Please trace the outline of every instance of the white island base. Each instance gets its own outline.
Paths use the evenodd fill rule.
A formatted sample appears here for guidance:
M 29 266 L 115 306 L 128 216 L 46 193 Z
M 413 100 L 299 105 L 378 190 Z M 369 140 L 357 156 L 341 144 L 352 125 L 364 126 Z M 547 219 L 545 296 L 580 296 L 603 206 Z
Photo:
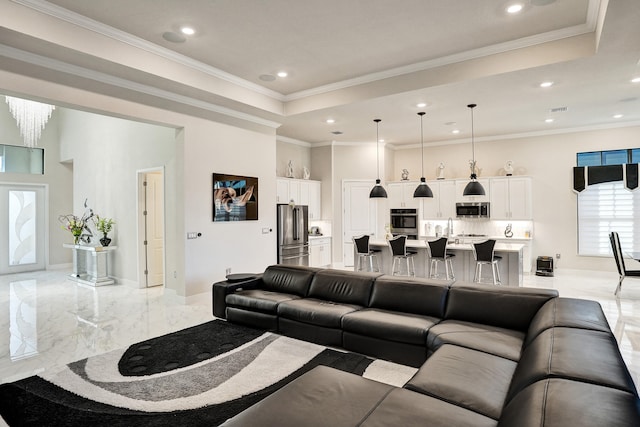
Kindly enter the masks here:
M 524 245 L 515 243 L 496 243 L 495 254 L 503 258 L 498 262 L 502 286 L 523 286 L 523 251 Z M 454 274 L 457 281 L 471 282 L 474 280 L 476 264 L 473 254 L 472 245 L 461 243 L 457 244 L 448 244 L 447 250 L 456 255 L 452 260 Z M 429 277 L 429 268 L 430 262 L 425 240 L 407 240 L 407 247 L 418 252 L 414 257 L 415 269 L 415 277 Z M 382 273 L 391 274 L 392 258 L 387 240 L 373 239 L 370 242 L 370 249 L 379 249 L 379 262 Z M 490 266 L 483 266 L 481 282 L 492 284 L 492 275 Z M 439 265 L 438 270 L 441 279 L 445 279 L 445 270 L 443 265 Z M 406 267 L 403 263 L 401 272 L 406 271 Z
M 109 253 L 118 248 L 115 246 L 104 247 L 100 246 L 88 246 L 68 244 L 64 244 L 63 247 L 72 249 L 73 255 L 73 272 L 67 277 L 72 280 L 82 284 L 93 286 L 102 286 L 115 284 L 115 280 L 109 276 Z

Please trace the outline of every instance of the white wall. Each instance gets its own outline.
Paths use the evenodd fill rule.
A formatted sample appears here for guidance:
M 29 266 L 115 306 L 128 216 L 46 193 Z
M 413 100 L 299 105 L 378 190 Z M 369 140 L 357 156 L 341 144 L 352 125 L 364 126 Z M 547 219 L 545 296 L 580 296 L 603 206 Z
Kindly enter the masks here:
M 174 234 L 172 225 L 176 222 L 175 200 L 176 196 L 175 177 L 175 129 L 64 108 L 60 108 L 59 134 L 61 147 L 60 160 L 73 163 L 73 186 L 74 198 L 72 211 L 59 213 L 73 213 L 80 216 L 84 211 L 85 198 L 95 214 L 114 219 L 115 224 L 110 236 L 113 240 L 111 244 L 119 248 L 111 256 L 111 274 L 121 282 L 138 284 L 139 270 L 138 249 L 140 245 L 138 238 L 138 196 L 137 171 L 154 168 L 164 168 L 166 181 L 165 192 L 166 206 L 165 221 L 168 227 L 165 239 L 169 241 Z M 174 272 L 172 261 L 175 257 L 175 245 L 165 245 L 168 260 L 167 269 Z M 166 283 L 169 288 L 176 288 L 170 274 Z
M 577 256 L 577 195 L 573 192 L 572 169 L 576 164 L 576 152 L 636 148 L 640 146 L 640 127 L 621 128 L 578 132 L 476 143 L 476 159 L 482 171 L 481 176 L 504 175 L 503 165 L 508 160 L 514 160 L 515 175 L 530 175 L 533 181 L 534 232 L 533 256 L 562 254 L 557 266 L 561 268 L 614 271 L 615 265 L 611 258 Z M 442 161 L 446 164 L 445 172 L 446 178 L 467 178 L 469 173 L 468 161 L 471 156 L 471 144 L 459 144 L 433 147 L 425 147 L 425 171 L 427 179 L 434 179 L 438 162 Z M 416 148 L 395 151 L 395 177 L 402 168 L 409 168 L 412 177 L 419 175 L 420 150 Z
M 279 177 L 287 177 L 288 162 L 291 161 L 293 166 L 294 178 L 303 179 L 303 168 L 305 167 L 312 173 L 312 164 L 311 160 L 310 147 L 302 145 L 294 144 L 281 141 L 277 141 L 276 175 Z
M 253 124 L 246 126 L 260 131 L 244 129 L 224 123 L 225 117 L 216 115 L 216 121 L 197 118 L 102 95 L 0 71 L 0 92 L 17 94 L 49 100 L 55 104 L 117 116 L 134 118 L 151 123 L 165 124 L 180 130 L 175 138 L 174 176 L 167 176 L 165 180 L 176 187 L 175 203 L 167 202 L 168 209 L 175 209 L 174 223 L 166 226 L 175 236 L 168 235 L 166 243 L 170 257 L 166 262 L 175 266 L 176 278 L 169 274 L 170 287 L 177 295 L 185 297 L 203 292 L 210 292 L 211 283 L 225 278 L 225 268 L 231 267 L 234 272 L 261 272 L 268 265 L 276 262 L 276 240 L 274 231 L 276 226 L 274 201 L 276 194 L 275 173 L 276 153 L 275 130 Z M 236 223 L 212 223 L 212 176 L 213 171 L 259 177 L 259 220 Z M 201 239 L 186 240 L 186 231 L 203 232 Z M 74 206 L 81 204 L 86 196 L 78 190 L 74 195 Z M 106 197 L 115 197 L 121 189 L 113 188 Z M 85 174 L 83 180 L 97 180 L 93 174 Z M 118 234 L 119 245 L 130 236 Z M 127 226 L 121 222 L 117 226 L 121 229 Z M 268 234 L 261 234 L 264 227 Z M 136 256 L 128 253 L 122 256 Z M 135 170 L 127 172 L 135 175 Z

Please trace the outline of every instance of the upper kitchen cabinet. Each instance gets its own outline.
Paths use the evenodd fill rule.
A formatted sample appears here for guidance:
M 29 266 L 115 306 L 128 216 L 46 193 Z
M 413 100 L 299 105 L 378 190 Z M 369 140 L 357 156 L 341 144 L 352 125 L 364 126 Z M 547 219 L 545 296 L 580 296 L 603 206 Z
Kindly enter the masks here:
M 491 179 L 490 215 L 491 219 L 514 220 L 530 220 L 533 218 L 532 211 L 532 182 L 530 177 L 501 177 Z
M 469 183 L 470 179 L 464 180 L 456 180 L 456 202 L 490 202 L 491 189 L 490 188 L 490 180 L 481 178 L 476 180 L 484 187 L 485 191 L 485 196 L 464 196 L 463 193 L 466 186 Z
M 321 181 L 304 180 L 288 178 L 277 178 L 276 194 L 277 198 L 276 202 L 280 204 L 293 202 L 297 205 L 305 205 L 309 207 L 308 211 L 310 220 L 317 220 L 321 219 Z
M 415 181 L 406 181 L 402 182 L 395 182 L 387 183 L 388 200 L 390 209 L 397 208 L 413 208 L 418 209 L 420 204 L 420 199 L 413 198 L 413 194 L 419 182 Z
M 456 181 L 450 180 L 440 180 L 436 181 L 431 181 L 427 182 L 433 193 L 434 198 L 422 198 L 422 219 L 426 220 L 451 217 L 455 219 L 456 189 Z

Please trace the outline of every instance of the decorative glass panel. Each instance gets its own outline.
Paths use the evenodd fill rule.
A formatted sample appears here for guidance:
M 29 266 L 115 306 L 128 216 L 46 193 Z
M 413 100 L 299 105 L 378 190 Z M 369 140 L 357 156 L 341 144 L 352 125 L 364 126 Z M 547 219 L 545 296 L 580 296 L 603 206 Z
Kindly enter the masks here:
M 18 265 L 32 264 L 36 262 L 36 191 L 22 191 L 10 190 L 9 195 L 9 265 L 13 266 Z

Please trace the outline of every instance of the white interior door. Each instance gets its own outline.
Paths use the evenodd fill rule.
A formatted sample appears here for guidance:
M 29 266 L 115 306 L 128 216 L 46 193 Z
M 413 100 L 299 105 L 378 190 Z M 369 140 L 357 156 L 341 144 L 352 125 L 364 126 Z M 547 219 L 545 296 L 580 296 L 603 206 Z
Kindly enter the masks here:
M 45 269 L 46 263 L 45 243 L 47 234 L 46 223 L 46 187 L 39 185 L 0 184 L 0 274 L 18 273 Z
M 345 180 L 343 183 L 343 261 L 345 267 L 350 267 L 354 265 L 354 251 L 352 237 L 366 234 L 375 235 L 377 220 L 377 207 L 375 199 L 369 199 L 369 194 L 373 185 L 372 181 L 351 181 Z
M 164 174 L 162 169 L 154 170 L 138 171 L 138 177 L 139 189 L 138 194 L 139 212 L 138 216 L 140 245 L 139 250 L 139 279 L 141 287 L 159 286 L 165 284 L 164 263 L 164 232 L 165 228 L 164 217 Z

